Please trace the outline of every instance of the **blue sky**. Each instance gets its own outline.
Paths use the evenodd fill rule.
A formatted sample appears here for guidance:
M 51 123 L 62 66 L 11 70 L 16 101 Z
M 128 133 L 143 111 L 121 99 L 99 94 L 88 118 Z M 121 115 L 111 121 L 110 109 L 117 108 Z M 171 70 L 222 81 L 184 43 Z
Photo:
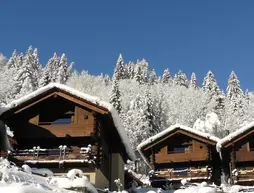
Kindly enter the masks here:
M 23 0 L 1 1 L 0 10 L 0 52 L 9 57 L 15 48 L 19 52 L 25 52 L 29 45 L 39 48 L 40 62 L 45 64 L 54 52 L 66 54 L 69 60 L 75 62 L 75 68 L 79 70 L 84 69 L 93 74 L 107 73 L 112 74 L 118 56 L 121 52 L 126 62 L 144 58 L 148 61 L 151 69 L 155 68 L 158 75 L 166 68 L 173 74 L 180 70 L 187 73 L 189 77 L 192 71 L 196 72 L 200 84 L 209 69 L 213 71 L 220 86 L 225 90 L 229 74 L 233 69 L 239 78 L 243 89 L 254 90 L 254 21 L 254 1 L 250 0 L 241 1 L 231 0 L 215 0 L 211 1 L 201 0 L 164 0 L 160 1 L 140 0 L 130 0 L 126 1 L 116 0 L 105 1 L 101 0 L 70 1 L 64 0 L 59 1 L 45 0 L 41 1 Z

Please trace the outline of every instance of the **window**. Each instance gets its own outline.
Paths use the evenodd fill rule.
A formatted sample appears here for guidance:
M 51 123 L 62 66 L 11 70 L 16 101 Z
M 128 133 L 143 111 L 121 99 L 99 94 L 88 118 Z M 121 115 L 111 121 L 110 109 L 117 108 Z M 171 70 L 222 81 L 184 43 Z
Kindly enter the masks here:
M 64 114 L 64 115 L 60 117 L 51 123 L 52 125 L 59 124 L 71 124 L 72 122 L 72 116 L 74 115 L 70 114 Z
M 55 125 L 60 124 L 58 125 L 63 124 L 72 124 L 74 119 L 74 109 L 72 112 L 72 110 L 64 113 L 63 113 L 60 115 L 42 113 L 39 117 L 39 125 Z
M 183 153 L 188 152 L 188 146 L 187 145 L 179 146 L 174 146 L 168 145 L 168 154 L 175 153 Z

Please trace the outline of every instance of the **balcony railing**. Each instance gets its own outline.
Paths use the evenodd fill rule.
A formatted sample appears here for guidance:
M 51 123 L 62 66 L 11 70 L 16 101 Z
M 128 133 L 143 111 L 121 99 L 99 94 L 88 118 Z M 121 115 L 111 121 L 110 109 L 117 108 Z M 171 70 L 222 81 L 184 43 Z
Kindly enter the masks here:
M 176 181 L 180 180 L 184 178 L 188 178 L 191 180 L 202 180 L 210 179 L 211 177 L 211 168 L 207 167 L 203 167 L 205 168 L 196 169 L 192 169 L 188 168 L 181 170 L 176 170 L 172 169 L 157 171 L 155 173 L 156 176 L 163 178 L 165 178 L 171 181 Z
M 59 146 L 59 148 L 44 149 L 39 147 L 35 147 L 31 149 L 26 149 L 22 150 L 20 149 L 10 152 L 9 155 L 18 160 L 25 163 L 57 163 L 70 162 L 74 163 L 75 162 L 80 162 L 95 163 L 95 153 L 92 151 L 91 146 L 85 147 L 76 147 L 70 148 L 66 146 Z

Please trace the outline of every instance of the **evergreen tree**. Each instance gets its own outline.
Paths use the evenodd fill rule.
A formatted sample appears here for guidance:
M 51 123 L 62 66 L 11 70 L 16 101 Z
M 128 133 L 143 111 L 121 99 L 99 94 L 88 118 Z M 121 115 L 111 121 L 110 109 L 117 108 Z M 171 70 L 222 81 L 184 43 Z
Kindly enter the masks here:
M 202 86 L 202 89 L 206 92 L 210 94 L 211 96 L 218 95 L 219 95 L 220 90 L 216 80 L 215 79 L 214 74 L 210 71 L 209 70 L 205 78 L 204 79 Z
M 134 77 L 136 81 L 140 84 L 144 83 L 142 77 L 142 73 L 141 68 L 138 64 L 135 69 L 136 69 L 135 72 L 135 77 Z
M 246 89 L 245 93 L 244 97 L 245 95 L 246 103 L 249 104 L 250 102 L 250 98 L 248 89 Z
M 8 69 L 12 69 L 17 68 L 18 64 L 18 58 L 16 50 L 14 50 L 11 57 L 9 59 L 7 63 L 7 67 Z
M 105 86 L 108 86 L 110 83 L 111 82 L 110 77 L 107 73 L 104 77 L 104 80 Z
M 158 78 L 157 80 L 157 76 L 154 68 L 150 73 L 149 76 L 149 83 L 152 85 L 157 82 Z
M 57 55 L 56 51 L 53 55 L 53 57 L 49 59 L 48 64 L 49 62 L 49 68 L 51 69 L 50 78 L 51 82 L 57 82 L 58 80 L 59 72 L 60 64 L 59 66 L 60 59 Z
M 122 79 L 126 79 L 127 77 L 127 75 L 126 71 L 127 73 L 126 67 L 124 63 L 124 61 L 122 55 L 123 54 L 120 54 L 118 59 L 116 65 L 114 72 L 114 75 L 113 75 L 117 80 Z
M 175 75 L 174 80 L 174 85 L 184 86 L 184 87 L 188 88 L 189 82 L 188 84 L 188 80 L 185 73 L 182 73 L 182 71 L 180 71 Z
M 162 77 L 162 83 L 167 84 L 172 82 L 170 74 L 168 68 L 164 70 Z
M 244 113 L 243 110 L 243 100 L 244 98 L 242 90 L 240 87 L 240 82 L 237 77 L 235 73 L 232 71 L 230 75 L 228 80 L 227 93 L 227 97 L 230 99 L 231 103 L 231 107 L 235 113 L 239 114 L 240 113 L 242 117 Z
M 243 93 L 241 88 L 240 87 L 240 82 L 237 77 L 235 73 L 234 72 L 233 70 L 230 75 L 228 80 L 227 93 L 227 97 L 231 100 L 232 100 L 243 97 Z
M 190 83 L 190 87 L 196 89 L 198 88 L 197 80 L 196 75 L 193 71 L 192 73 Z
M 51 73 L 52 73 L 48 62 L 47 64 L 42 71 L 42 75 L 39 82 L 39 87 L 43 87 L 47 85 L 51 82 Z
M 140 79 L 140 83 L 143 84 L 148 82 L 148 72 L 149 66 L 148 62 L 144 59 L 143 58 L 140 62 L 139 59 L 136 64 L 135 72 L 135 76 L 138 73 L 139 73 Z M 138 69 L 138 72 L 137 71 Z
M 154 135 L 160 131 L 159 126 L 156 124 L 154 110 L 153 106 L 153 102 L 150 91 L 148 90 L 151 88 L 147 88 L 145 92 L 145 105 L 144 112 L 147 122 L 148 130 L 149 128 L 148 134 L 149 136 L 153 136 Z
M 21 87 L 20 91 L 19 96 L 22 96 L 37 89 L 38 85 L 38 68 L 39 70 L 38 64 L 35 57 L 34 58 L 32 46 L 30 46 L 27 51 L 26 55 L 24 57 L 23 63 L 21 67 L 19 69 L 18 75 L 18 79 L 21 83 Z
M 129 62 L 127 70 L 128 70 L 128 78 L 130 79 L 134 79 L 135 75 L 135 66 L 133 62 Z
M 57 80 L 58 83 L 65 84 L 69 76 L 67 58 L 65 54 L 62 54 L 62 55 L 59 62 L 58 67 L 59 65 L 58 69 Z
M 117 111 L 119 115 L 122 113 L 121 97 L 121 94 L 119 89 L 118 80 L 116 77 L 118 77 L 117 74 L 115 74 L 116 76 L 113 77 L 113 81 L 111 93 L 109 101 L 114 107 Z

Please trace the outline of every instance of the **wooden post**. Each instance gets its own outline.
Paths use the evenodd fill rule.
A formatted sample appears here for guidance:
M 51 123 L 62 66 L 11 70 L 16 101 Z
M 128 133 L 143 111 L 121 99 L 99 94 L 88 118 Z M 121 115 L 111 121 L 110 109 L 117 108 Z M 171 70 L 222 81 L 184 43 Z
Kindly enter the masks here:
M 99 167 L 101 163 L 101 155 L 102 151 L 101 138 L 101 124 L 98 117 L 98 113 L 94 112 L 93 111 L 94 123 L 94 131 L 95 143 L 96 159 L 96 167 Z
M 232 145 L 230 156 L 230 161 L 231 159 L 230 164 L 230 171 L 231 181 L 234 182 L 233 175 L 232 177 L 232 172 L 236 167 L 236 150 L 234 145 Z
M 154 147 L 152 147 L 152 151 L 151 160 L 151 165 L 153 170 L 155 171 L 155 160 L 156 162 L 155 157 L 155 152 Z

